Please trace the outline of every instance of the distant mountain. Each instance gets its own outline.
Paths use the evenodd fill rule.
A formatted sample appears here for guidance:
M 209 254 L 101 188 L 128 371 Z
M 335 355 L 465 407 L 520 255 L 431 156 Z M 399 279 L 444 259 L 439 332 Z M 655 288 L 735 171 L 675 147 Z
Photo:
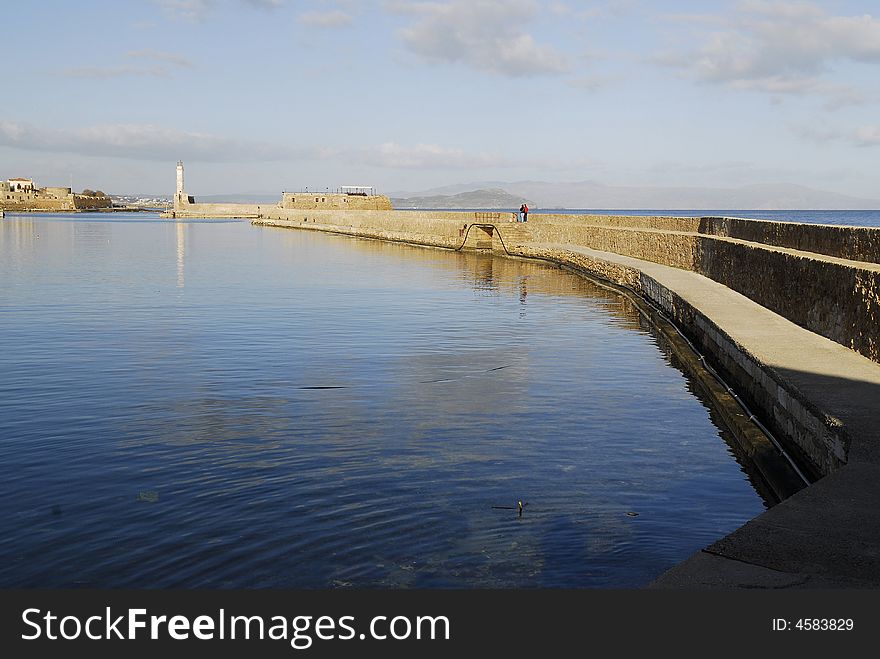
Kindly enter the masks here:
M 759 184 L 729 188 L 608 186 L 591 181 L 560 183 L 536 181 L 519 181 L 511 183 L 495 182 L 481 182 L 448 186 L 426 191 L 398 202 L 430 201 L 415 207 L 454 208 L 519 207 L 523 199 L 535 200 L 528 205 L 544 209 L 649 209 L 678 210 L 693 209 L 720 210 L 855 210 L 880 209 L 880 200 L 859 198 L 810 188 L 793 184 Z M 487 186 L 498 200 L 497 205 L 491 205 L 493 198 L 485 194 Z M 469 195 L 475 195 L 478 201 L 483 196 L 483 203 L 477 205 L 469 201 Z M 395 207 L 414 207 L 395 203 Z M 500 193 L 508 194 L 505 199 Z
M 483 189 L 500 189 L 507 190 L 513 185 L 509 182 L 497 181 L 487 181 L 473 182 L 466 183 L 454 184 L 417 191 L 394 191 L 389 193 L 389 197 L 398 199 L 416 197 L 447 196 Z
M 504 208 L 517 210 L 524 201 L 530 205 L 534 203 L 530 200 L 510 193 L 500 188 L 491 188 L 489 189 L 480 189 L 454 194 L 438 194 L 405 198 L 392 198 L 392 204 L 395 209 L 500 209 Z

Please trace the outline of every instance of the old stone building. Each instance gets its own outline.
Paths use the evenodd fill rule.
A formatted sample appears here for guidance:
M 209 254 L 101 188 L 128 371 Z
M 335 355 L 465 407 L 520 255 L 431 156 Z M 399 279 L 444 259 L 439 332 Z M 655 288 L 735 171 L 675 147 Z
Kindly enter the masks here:
M 82 194 L 75 194 L 70 187 L 52 187 L 38 188 L 32 179 L 18 178 L 12 178 L 0 182 L 0 209 L 14 211 L 67 211 L 94 210 L 112 207 L 112 201 L 110 197 L 102 193 Z

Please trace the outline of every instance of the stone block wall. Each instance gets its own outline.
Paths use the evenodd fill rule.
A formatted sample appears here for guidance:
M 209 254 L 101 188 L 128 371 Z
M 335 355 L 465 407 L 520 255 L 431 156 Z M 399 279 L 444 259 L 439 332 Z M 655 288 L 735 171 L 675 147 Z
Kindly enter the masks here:
M 232 218 L 258 218 L 266 211 L 273 208 L 277 208 L 277 205 L 268 204 L 264 205 L 259 204 L 211 203 L 190 203 L 176 207 L 171 215 L 178 217 Z
M 742 294 L 803 327 L 850 348 L 876 362 L 880 362 L 880 265 L 864 264 L 860 266 L 832 260 L 823 260 L 777 250 L 759 245 L 700 236 L 697 246 L 697 256 L 694 270 Z
M 854 227 L 796 223 L 717 217 L 705 217 L 700 219 L 698 231 L 703 234 L 734 238 L 776 246 L 821 254 L 839 258 L 876 263 L 880 263 L 880 228 Z
M 766 422 L 776 434 L 787 439 L 786 446 L 800 464 L 808 466 L 814 478 L 829 473 L 847 462 L 849 439 L 840 422 L 824 413 L 795 387 L 790 385 L 784 376 L 756 359 L 744 348 L 719 329 L 711 319 L 700 313 L 678 295 L 649 276 L 641 272 L 637 289 L 642 295 L 656 304 L 680 327 L 684 328 L 702 352 L 710 356 L 723 373 L 725 378 L 754 408 L 764 412 Z
M 281 207 L 285 209 L 312 209 L 335 210 L 392 210 L 391 200 L 386 196 L 380 195 L 366 195 L 311 192 L 282 193 Z
M 0 194 L 0 209 L 12 211 L 32 211 L 63 212 L 79 210 L 93 210 L 112 207 L 112 201 L 110 197 L 98 197 L 77 195 L 70 192 L 69 188 L 56 188 L 41 189 L 34 192 L 14 192 L 6 191 Z
M 695 232 L 700 231 L 701 218 L 662 216 L 627 216 L 609 215 L 530 213 L 528 223 L 531 226 L 547 224 L 557 225 L 585 225 L 602 226 L 612 228 L 631 228 L 654 229 L 668 231 Z

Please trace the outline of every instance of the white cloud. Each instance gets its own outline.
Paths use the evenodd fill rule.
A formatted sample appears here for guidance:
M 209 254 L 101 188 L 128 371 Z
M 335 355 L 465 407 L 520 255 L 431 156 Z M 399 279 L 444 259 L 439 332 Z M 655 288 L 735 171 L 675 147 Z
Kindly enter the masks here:
M 0 147 L 9 147 L 27 151 L 65 153 L 94 157 L 114 157 L 147 161 L 174 161 L 181 159 L 192 161 L 223 162 L 306 161 L 338 161 L 385 168 L 416 169 L 473 169 L 511 165 L 512 159 L 494 154 L 469 152 L 462 149 L 430 144 L 403 145 L 393 142 L 360 148 L 311 147 L 307 146 L 287 147 L 283 145 L 243 141 L 206 133 L 185 131 L 146 124 L 106 124 L 66 130 L 41 127 L 26 123 L 0 119 Z
M 276 145 L 241 141 L 204 133 L 182 131 L 150 125 L 126 124 L 109 124 L 66 130 L 39 127 L 25 123 L 0 120 L 0 145 L 31 151 L 67 152 L 86 156 L 117 157 L 138 160 L 173 161 L 181 158 L 197 161 L 236 162 L 292 159 L 313 156 L 308 150 L 301 149 L 295 150 Z
M 592 93 L 604 88 L 617 81 L 618 78 L 606 75 L 586 75 L 578 77 L 572 78 L 566 81 L 566 84 L 571 87 Z
M 880 146 L 880 125 L 867 125 L 859 127 L 854 130 L 843 130 L 818 123 L 814 125 L 802 125 L 794 127 L 795 132 L 802 137 L 818 143 L 840 142 L 859 147 L 867 147 Z
M 422 169 L 472 169 L 509 164 L 509 159 L 497 155 L 484 153 L 469 153 L 462 149 L 445 147 L 434 144 L 401 145 L 393 142 L 387 142 L 376 146 L 352 151 L 346 154 L 349 159 L 368 165 L 391 168 Z
M 65 77 L 102 79 L 133 76 L 138 77 L 168 77 L 168 70 L 159 66 L 145 67 L 126 65 L 124 66 L 94 66 L 72 67 L 64 69 L 59 74 Z
M 174 69 L 191 68 L 195 65 L 189 60 L 178 54 L 145 49 L 137 51 L 129 51 L 124 58 L 129 62 L 110 66 L 95 66 L 73 67 L 62 70 L 60 74 L 65 77 L 84 78 L 108 78 L 134 76 L 145 77 L 168 77 Z
M 153 0 L 164 9 L 166 13 L 174 17 L 193 22 L 201 20 L 215 8 L 218 0 Z
M 483 72 L 513 77 L 563 73 L 568 69 L 567 58 L 552 47 L 539 44 L 523 27 L 536 17 L 541 7 L 534 0 L 452 0 L 448 2 L 415 2 L 396 0 L 385 4 L 389 11 L 415 17 L 414 22 L 400 31 L 399 35 L 408 50 L 424 60 L 437 63 L 460 63 Z
M 298 16 L 297 21 L 303 24 L 314 27 L 327 28 L 343 27 L 351 24 L 353 20 L 351 15 L 339 10 L 323 12 L 306 12 Z
M 283 0 L 243 0 L 248 4 L 261 9 L 277 9 L 283 6 Z
M 716 29 L 704 35 L 702 45 L 695 50 L 666 53 L 657 58 L 660 63 L 679 68 L 698 81 L 726 84 L 739 88 L 779 95 L 818 94 L 843 103 L 857 101 L 861 94 L 850 86 L 828 82 L 825 76 L 840 61 L 880 64 L 880 20 L 869 15 L 857 16 L 832 16 L 814 3 L 750 0 L 740 3 L 729 17 L 708 16 L 704 25 L 713 25 Z M 699 26 L 699 21 L 694 19 L 690 22 Z
M 169 15 L 175 18 L 195 22 L 203 20 L 220 5 L 220 0 L 152 0 L 157 4 Z M 274 10 L 283 6 L 285 0 L 241 0 L 241 3 L 262 10 Z
M 126 52 L 126 57 L 134 59 L 138 59 L 151 60 L 160 62 L 164 62 L 171 65 L 184 68 L 192 68 L 193 64 L 191 60 L 179 54 L 148 49 Z
M 871 146 L 880 146 L 880 125 L 871 125 L 869 126 L 863 126 L 857 129 L 854 136 L 854 143 L 858 146 L 862 146 L 866 147 Z

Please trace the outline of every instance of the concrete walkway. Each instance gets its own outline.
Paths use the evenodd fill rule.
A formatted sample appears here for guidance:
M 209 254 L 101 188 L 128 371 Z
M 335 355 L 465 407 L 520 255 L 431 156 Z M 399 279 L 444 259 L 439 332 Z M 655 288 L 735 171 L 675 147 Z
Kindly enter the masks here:
M 778 373 L 829 416 L 839 419 L 851 440 L 847 465 L 774 507 L 658 578 L 651 588 L 700 587 L 829 588 L 880 587 L 880 420 L 880 365 L 832 341 L 800 327 L 734 291 L 699 274 L 646 261 L 568 244 L 535 245 L 535 247 L 572 252 L 643 272 L 683 298 L 755 358 Z

